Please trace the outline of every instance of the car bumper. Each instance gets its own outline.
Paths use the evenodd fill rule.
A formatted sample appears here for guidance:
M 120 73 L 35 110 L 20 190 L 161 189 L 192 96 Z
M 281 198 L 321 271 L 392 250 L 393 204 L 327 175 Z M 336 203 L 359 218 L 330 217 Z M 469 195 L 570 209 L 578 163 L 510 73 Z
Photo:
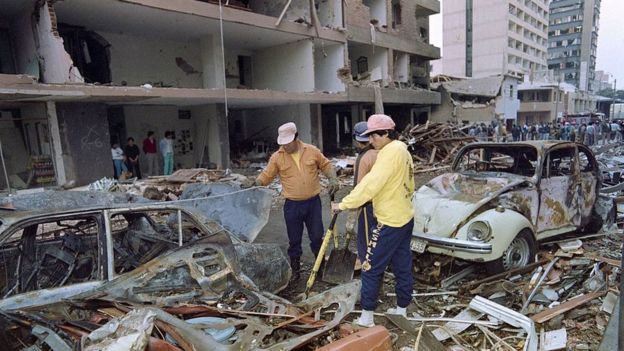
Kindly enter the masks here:
M 492 253 L 492 245 L 490 244 L 451 238 L 445 238 L 426 233 L 412 233 L 412 244 L 415 241 L 423 241 L 427 243 L 425 245 L 446 250 L 467 252 L 469 253 L 488 254 Z M 413 244 L 412 247 L 417 247 L 418 245 Z

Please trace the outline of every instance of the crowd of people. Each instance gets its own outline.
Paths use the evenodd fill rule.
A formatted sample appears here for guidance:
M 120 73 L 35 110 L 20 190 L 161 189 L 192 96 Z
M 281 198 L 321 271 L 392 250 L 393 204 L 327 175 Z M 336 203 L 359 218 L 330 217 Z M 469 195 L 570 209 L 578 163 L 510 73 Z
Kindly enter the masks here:
M 144 159 L 147 165 L 147 174 L 151 176 L 159 174 L 158 167 L 158 150 L 159 148 L 163 161 L 163 175 L 169 175 L 173 174 L 174 162 L 173 156 L 174 152 L 174 143 L 173 145 L 174 133 L 171 131 L 165 131 L 163 138 L 157 144 L 154 131 L 149 131 L 146 137 L 143 141 L 143 149 Z M 134 177 L 141 179 L 142 177 L 140 158 L 141 152 L 133 137 L 128 137 L 125 147 L 121 148 L 119 143 L 116 142 L 112 143 L 111 148 L 115 179 Z
M 494 122 L 488 124 L 482 123 L 480 124 L 476 123 L 470 126 L 468 134 L 476 138 L 480 141 L 494 141 L 498 142 L 517 141 L 540 140 L 562 140 L 578 142 L 589 146 L 599 144 L 604 144 L 610 142 L 624 140 L 624 125 L 620 122 L 591 121 L 588 123 L 583 123 L 579 125 L 573 125 L 568 122 L 562 123 L 538 123 L 536 124 L 526 123 L 522 125 L 514 124 L 509 132 L 502 124 Z

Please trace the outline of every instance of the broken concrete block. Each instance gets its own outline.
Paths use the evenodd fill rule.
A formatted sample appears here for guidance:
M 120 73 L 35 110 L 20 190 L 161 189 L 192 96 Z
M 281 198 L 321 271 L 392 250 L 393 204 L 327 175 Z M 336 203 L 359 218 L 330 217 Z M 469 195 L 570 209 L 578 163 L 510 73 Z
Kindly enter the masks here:
M 353 350 L 388 351 L 392 350 L 392 344 L 389 331 L 384 326 L 375 326 L 375 327 L 363 329 L 345 338 L 338 340 L 318 349 L 320 351 L 349 351 Z
M 552 351 L 564 349 L 566 348 L 567 340 L 567 333 L 565 328 L 547 332 L 542 335 L 542 349 L 545 351 Z

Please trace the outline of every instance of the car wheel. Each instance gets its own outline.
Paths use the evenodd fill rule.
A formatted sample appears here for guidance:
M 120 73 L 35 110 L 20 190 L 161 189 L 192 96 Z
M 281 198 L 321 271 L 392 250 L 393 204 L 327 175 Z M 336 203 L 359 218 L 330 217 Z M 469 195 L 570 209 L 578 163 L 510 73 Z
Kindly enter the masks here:
M 523 267 L 534 262 L 537 250 L 537 246 L 534 238 L 530 230 L 524 229 L 516 236 L 505 250 L 500 258 L 492 262 L 488 262 L 486 267 L 489 274 L 495 274 L 503 272 L 511 269 Z

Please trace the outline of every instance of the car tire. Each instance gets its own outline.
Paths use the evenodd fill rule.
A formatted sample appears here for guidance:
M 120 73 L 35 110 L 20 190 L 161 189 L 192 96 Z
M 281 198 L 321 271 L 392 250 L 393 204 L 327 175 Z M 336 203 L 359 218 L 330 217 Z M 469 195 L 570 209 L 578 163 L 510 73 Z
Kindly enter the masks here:
M 532 233 L 529 229 L 525 229 L 520 231 L 505 250 L 499 259 L 486 263 L 486 269 L 489 274 L 495 274 L 510 270 L 511 269 L 523 267 L 534 262 L 537 251 L 537 245 Z

